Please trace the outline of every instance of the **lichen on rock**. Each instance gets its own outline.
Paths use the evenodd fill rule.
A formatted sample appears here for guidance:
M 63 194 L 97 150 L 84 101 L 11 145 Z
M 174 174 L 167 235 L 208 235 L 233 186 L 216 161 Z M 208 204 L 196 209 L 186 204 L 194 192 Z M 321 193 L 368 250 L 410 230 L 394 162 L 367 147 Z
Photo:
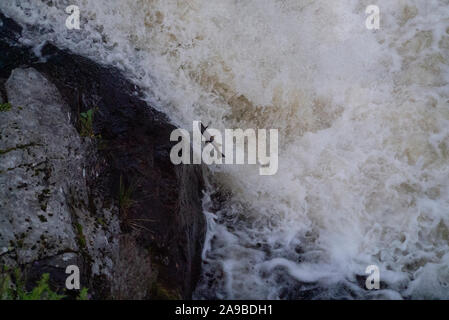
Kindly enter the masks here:
M 14 108 L 0 118 L 0 150 L 4 150 L 0 157 L 0 190 L 0 247 L 3 248 L 2 260 L 11 266 L 27 266 L 31 273 L 36 273 L 44 260 L 47 267 L 53 265 L 53 269 L 60 269 L 52 275 L 58 277 L 65 272 L 65 267 L 71 263 L 76 263 L 84 272 L 88 267 L 95 274 L 112 277 L 112 264 L 108 263 L 112 258 L 118 244 L 114 235 L 119 229 L 117 216 L 105 211 L 102 216 L 109 215 L 108 228 L 98 228 L 88 206 L 88 189 L 83 172 L 85 164 L 85 155 L 88 149 L 69 120 L 70 110 L 54 85 L 33 68 L 14 70 L 5 85 L 9 101 Z M 78 232 L 80 228 L 88 234 L 88 240 Z M 64 260 L 64 264 L 56 263 Z

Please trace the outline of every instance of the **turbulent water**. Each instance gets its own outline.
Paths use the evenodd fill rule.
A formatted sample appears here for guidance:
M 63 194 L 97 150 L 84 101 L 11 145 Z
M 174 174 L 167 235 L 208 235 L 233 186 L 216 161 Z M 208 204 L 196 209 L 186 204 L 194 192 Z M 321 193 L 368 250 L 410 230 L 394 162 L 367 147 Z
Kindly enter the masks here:
M 210 190 L 205 195 L 204 208 L 208 221 L 208 232 L 205 246 L 203 276 L 195 294 L 195 298 L 275 298 L 388 298 L 449 298 L 449 0 L 375 0 L 380 8 L 380 30 L 367 30 L 365 9 L 372 0 L 184 0 L 0 0 L 0 10 L 22 23 L 35 26 L 26 30 L 23 43 L 36 45 L 36 53 L 43 41 L 50 41 L 101 62 L 117 66 L 146 92 L 148 101 L 167 114 L 176 125 L 191 130 L 193 120 L 201 120 L 217 128 L 278 128 L 280 136 L 279 171 L 275 176 L 259 176 L 257 166 L 210 166 Z M 65 26 L 67 15 L 64 10 L 70 3 L 79 5 L 81 12 L 81 31 L 68 31 Z M 372 291 L 365 290 L 365 270 L 368 265 L 379 265 L 382 290 Z

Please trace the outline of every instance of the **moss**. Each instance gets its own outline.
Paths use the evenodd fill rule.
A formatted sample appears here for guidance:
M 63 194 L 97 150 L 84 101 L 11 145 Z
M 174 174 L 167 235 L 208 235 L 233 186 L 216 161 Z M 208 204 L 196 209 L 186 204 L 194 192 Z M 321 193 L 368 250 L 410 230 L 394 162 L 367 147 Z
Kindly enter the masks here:
M 38 196 L 38 200 L 40 204 L 41 210 L 45 212 L 47 209 L 48 199 L 50 196 L 50 190 L 48 189 L 44 189 Z M 46 222 L 47 221 L 42 221 L 42 218 L 41 220 L 42 222 Z
M 97 216 L 96 220 L 98 224 L 104 227 L 106 227 L 106 224 L 104 220 L 102 219 L 104 218 L 98 217 Z
M 86 246 L 86 241 L 85 237 L 83 233 L 83 228 L 81 224 L 77 223 L 75 225 L 77 233 L 77 239 L 79 244 L 81 248 L 85 248 Z
M 43 223 L 47 222 L 47 218 L 43 215 L 39 215 L 38 217 L 42 223 Z
M 33 177 L 36 177 L 43 173 L 43 180 L 48 183 L 51 176 L 51 170 L 47 163 L 47 161 L 44 161 L 31 168 L 35 168 L 34 171 Z M 37 168 L 41 165 L 45 165 L 44 166 L 43 168 Z M 47 188 L 44 192 L 44 194 L 46 190 L 48 190 Z
M 0 104 L 0 112 L 5 112 L 10 111 L 12 107 L 10 103 L 3 103 L 5 104 Z
M 18 150 L 25 149 L 30 147 L 39 146 L 39 144 L 33 143 L 28 143 L 30 144 L 21 145 L 17 145 L 14 147 L 2 150 L 0 148 L 0 155 L 2 155 L 8 153 L 12 151 Z
M 182 299 L 181 295 L 175 290 L 171 290 L 165 287 L 161 284 L 156 281 L 153 284 L 151 291 L 151 299 L 160 300 L 178 300 Z

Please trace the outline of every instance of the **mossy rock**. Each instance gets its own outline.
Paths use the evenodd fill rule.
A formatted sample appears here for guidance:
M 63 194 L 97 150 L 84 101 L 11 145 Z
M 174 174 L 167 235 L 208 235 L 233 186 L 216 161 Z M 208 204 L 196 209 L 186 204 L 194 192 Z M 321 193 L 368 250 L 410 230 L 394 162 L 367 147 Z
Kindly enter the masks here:
M 151 299 L 154 300 L 181 300 L 182 298 L 181 294 L 176 290 L 172 290 L 167 288 L 159 282 L 155 281 L 151 289 Z

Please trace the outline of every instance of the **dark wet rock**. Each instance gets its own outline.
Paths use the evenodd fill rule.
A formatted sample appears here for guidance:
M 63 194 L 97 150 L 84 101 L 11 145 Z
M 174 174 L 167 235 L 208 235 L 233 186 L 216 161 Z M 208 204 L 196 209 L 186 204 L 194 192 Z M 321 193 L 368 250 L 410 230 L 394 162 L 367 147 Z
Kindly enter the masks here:
M 0 90 L 13 107 L 7 116 L 0 115 L 0 124 L 10 133 L 1 141 L 0 149 L 9 151 L 2 154 L 0 180 L 6 187 L 0 197 L 0 219 L 13 220 L 0 226 L 0 235 L 10 240 L 18 237 L 22 248 L 17 249 L 17 240 L 6 246 L 8 252 L 0 253 L 0 263 L 16 264 L 29 271 L 33 278 L 48 270 L 61 289 L 64 268 L 61 263 L 62 255 L 72 254 L 83 270 L 83 285 L 87 286 L 95 298 L 156 299 L 190 298 L 200 273 L 201 253 L 205 231 L 205 222 L 201 207 L 202 187 L 201 167 L 195 166 L 173 166 L 168 155 L 172 145 L 168 137 L 174 128 L 163 114 L 153 109 L 142 100 L 138 89 L 123 77 L 119 71 L 65 51 L 48 44 L 42 48 L 43 59 L 36 59 L 32 49 L 17 44 L 21 28 L 0 13 Z M 92 109 L 94 116 L 93 125 L 87 137 L 80 137 L 82 130 L 80 114 Z M 33 248 L 32 242 L 48 231 L 44 249 Z M 28 171 L 21 165 L 40 165 Z M 31 173 L 33 169 L 39 172 L 35 177 Z M 22 237 L 29 225 L 32 229 Z M 19 81 L 24 81 L 24 88 L 20 88 Z M 26 91 L 27 85 L 35 89 Z

